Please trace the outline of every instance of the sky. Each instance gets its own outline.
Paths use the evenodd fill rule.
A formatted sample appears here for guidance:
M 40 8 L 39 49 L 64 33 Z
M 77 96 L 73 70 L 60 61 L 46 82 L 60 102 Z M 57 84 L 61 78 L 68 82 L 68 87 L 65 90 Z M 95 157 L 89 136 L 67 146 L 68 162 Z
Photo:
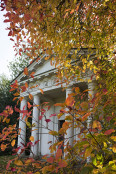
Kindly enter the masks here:
M 14 59 L 15 55 L 14 49 L 13 46 L 14 44 L 12 40 L 11 42 L 9 35 L 8 37 L 8 32 L 10 31 L 4 29 L 6 28 L 10 25 L 7 23 L 2 22 L 6 19 L 5 18 L 3 15 L 5 13 L 0 11 L 0 75 L 3 74 L 5 74 L 9 79 L 10 77 L 11 72 L 9 72 L 8 66 L 10 61 L 12 61 Z

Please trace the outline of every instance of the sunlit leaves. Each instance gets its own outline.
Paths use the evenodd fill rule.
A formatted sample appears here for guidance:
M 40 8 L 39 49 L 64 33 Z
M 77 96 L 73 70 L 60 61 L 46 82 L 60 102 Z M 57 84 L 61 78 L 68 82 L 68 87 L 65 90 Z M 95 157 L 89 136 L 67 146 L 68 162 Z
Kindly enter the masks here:
M 50 129 L 49 132 L 50 136 L 54 136 L 55 144 L 50 139 L 50 152 L 54 154 L 54 158 L 52 155 L 45 160 L 47 161 L 44 165 L 36 163 L 29 159 L 23 163 L 20 160 L 14 161 L 17 166 L 31 165 L 31 162 L 37 169 L 41 168 L 40 173 L 52 172 L 57 173 L 60 169 L 60 173 L 72 173 L 77 164 L 78 157 L 86 163 L 82 172 L 94 173 L 107 172 L 107 169 L 114 169 L 114 160 L 110 161 L 116 152 L 115 141 L 115 127 L 116 123 L 115 116 L 115 67 L 115 59 L 113 56 L 115 33 L 114 35 L 115 23 L 114 12 L 115 10 L 114 1 L 93 1 L 89 0 L 81 1 L 40 1 L 30 1 L 26 0 L 22 1 L 7 1 L 3 0 L 1 7 L 3 10 L 5 6 L 7 12 L 5 22 L 10 22 L 9 31 L 8 35 L 13 38 L 16 34 L 16 42 L 15 46 L 20 56 L 24 51 L 32 61 L 37 57 L 36 61 L 41 58 L 37 58 L 41 50 L 50 56 L 53 55 L 53 61 L 58 69 L 57 78 L 58 76 L 58 82 L 62 87 L 62 83 L 66 84 L 66 88 L 68 84 L 77 86 L 72 91 L 68 96 L 64 103 L 56 104 L 55 107 L 61 107 L 60 112 L 56 114 L 57 118 L 53 113 L 46 117 L 46 110 L 41 109 L 41 113 L 38 117 L 41 124 L 44 121 L 47 126 L 44 125 L 44 129 Z M 19 98 L 20 92 L 27 92 L 29 88 L 29 82 L 24 83 L 19 89 L 19 85 L 17 81 L 11 85 L 11 91 L 15 91 L 15 99 Z M 67 135 L 67 130 L 73 125 L 75 129 L 75 134 L 73 143 L 75 145 L 71 148 L 69 144 L 65 148 L 65 135 Z M 12 146 L 15 145 L 14 141 L 16 137 L 11 137 L 15 128 L 9 127 L 8 129 L 4 129 L 0 137 L 2 141 L 9 137 Z M 10 117 L 13 113 L 12 108 L 6 108 L 0 115 L 2 118 L 4 115 L 3 123 L 10 123 Z M 62 116 L 65 116 L 65 121 L 59 131 L 54 129 L 52 131 L 50 124 L 52 123 L 58 126 L 59 123 L 54 122 L 55 118 L 62 119 Z M 15 111 L 22 113 L 23 117 L 32 117 L 30 113 L 34 107 L 28 101 L 28 110 L 25 110 L 20 111 L 16 105 Z M 97 94 L 93 96 L 87 88 L 87 83 L 96 80 L 97 80 L 97 88 L 93 91 Z M 35 72 L 30 71 L 26 66 L 23 74 L 29 80 L 34 77 Z M 67 153 L 67 157 L 63 156 L 62 150 L 59 148 L 62 144 L 64 147 L 64 153 Z M 90 167 L 86 162 L 89 156 L 93 165 Z M 26 125 L 30 128 L 36 126 L 30 124 L 27 118 L 26 119 Z M 3 150 L 8 146 L 4 143 L 1 143 L 1 149 Z M 33 95 L 29 92 L 29 99 L 33 101 Z M 60 135 L 63 136 L 64 140 L 59 141 Z M 34 137 L 30 136 L 30 141 L 34 142 Z M 43 94 L 43 89 L 38 87 L 39 91 Z M 35 84 L 30 89 L 37 87 Z M 46 61 L 49 57 L 45 57 Z M 71 84 L 73 80 L 75 84 Z M 90 126 L 88 126 L 88 122 L 90 122 Z M 62 169 L 66 167 L 66 171 Z M 27 143 L 30 147 L 32 145 Z M 79 84 L 80 88 L 76 85 Z M 21 101 L 22 97 L 18 100 Z M 19 171 L 20 174 L 23 171 Z M 38 126 L 42 127 L 43 125 Z
M 33 100 L 33 96 L 34 95 L 30 94 L 29 95 L 30 100 Z
M 94 122 L 93 120 L 93 126 L 91 127 L 96 128 L 99 130 L 103 129 L 102 128 L 101 123 L 100 122 L 95 120 Z
M 105 135 L 109 135 L 114 132 L 116 131 L 114 129 L 110 129 L 104 132 Z
M 6 149 L 7 145 L 5 144 L 1 144 L 1 150 L 4 151 Z
M 24 74 L 27 75 L 28 75 L 28 68 L 26 66 L 24 69 Z
M 71 106 L 72 107 L 73 106 L 75 102 L 73 96 L 72 95 L 68 95 L 68 96 L 65 102 L 67 106 Z
M 15 144 L 15 142 L 17 140 L 14 140 L 16 139 L 12 140 L 11 145 L 13 148 Z
M 23 162 L 22 161 L 17 159 L 17 160 L 14 161 L 14 165 L 15 164 L 18 166 L 22 166 L 23 164 Z
M 30 136 L 30 141 L 34 141 L 34 137 L 32 136 Z
M 116 141 L 116 136 L 111 136 L 110 138 L 114 141 Z
M 51 131 L 48 133 L 54 136 L 58 136 L 58 132 L 54 131 Z

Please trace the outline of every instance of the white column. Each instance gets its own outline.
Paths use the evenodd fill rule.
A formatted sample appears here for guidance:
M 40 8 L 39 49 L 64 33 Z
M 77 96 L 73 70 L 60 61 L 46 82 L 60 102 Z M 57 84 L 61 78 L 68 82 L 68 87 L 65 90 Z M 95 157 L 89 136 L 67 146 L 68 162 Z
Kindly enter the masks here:
M 33 144 L 31 147 L 31 154 L 30 155 L 34 157 L 38 156 L 39 152 L 39 142 L 35 144 L 35 142 L 39 140 L 39 122 L 40 108 L 39 110 L 40 104 L 40 100 L 39 95 L 34 95 L 33 98 L 34 96 L 33 101 L 33 105 L 34 105 L 33 109 L 32 124 L 34 127 L 32 127 L 31 137 L 32 135 L 34 137 L 34 141 L 32 142 Z
M 88 94 L 88 101 L 89 99 L 91 103 L 92 98 L 93 99 L 95 92 L 95 86 L 96 86 L 94 81 L 93 81 L 89 83 L 88 84 L 88 91 L 89 89 Z M 91 117 L 89 117 L 88 120 L 88 125 L 87 123 L 89 129 L 90 126 L 91 118 Z M 90 103 L 90 111 L 92 111 L 93 107 L 93 105 L 94 104 Z M 92 114 L 90 115 L 92 116 Z
M 68 140 L 65 141 L 70 143 L 68 144 L 71 146 L 73 146 L 73 142 L 74 128 L 74 124 L 73 121 L 70 125 L 70 126 L 67 131 L 67 135 L 64 137 Z M 66 97 L 67 99 L 68 95 L 72 93 L 72 88 L 70 87 L 71 88 L 67 88 L 66 91 Z M 67 115 L 66 114 L 66 116 L 67 116 Z
M 21 148 L 22 150 L 24 146 L 26 141 L 26 120 L 25 122 L 26 116 L 24 116 L 24 113 L 20 113 L 19 125 L 19 129 L 18 142 L 18 147 L 20 147 L 19 152 L 18 150 L 18 154 L 22 153 L 20 154 L 22 155 L 26 154 L 24 153 L 25 152 L 21 153 Z M 25 97 L 21 102 L 20 105 L 20 110 L 22 111 L 27 109 L 27 101 Z
M 88 100 L 90 100 L 90 111 L 92 111 L 93 107 L 93 103 L 92 105 L 91 100 L 93 99 L 95 92 L 95 86 L 96 86 L 94 81 L 93 81 L 89 83 L 88 84 L 88 91 L 89 89 L 88 94 Z M 92 114 L 91 112 L 91 117 L 90 115 L 88 118 L 87 123 L 87 127 L 90 128 L 90 124 L 92 120 Z M 90 157 L 87 157 L 87 162 L 88 164 L 91 160 Z

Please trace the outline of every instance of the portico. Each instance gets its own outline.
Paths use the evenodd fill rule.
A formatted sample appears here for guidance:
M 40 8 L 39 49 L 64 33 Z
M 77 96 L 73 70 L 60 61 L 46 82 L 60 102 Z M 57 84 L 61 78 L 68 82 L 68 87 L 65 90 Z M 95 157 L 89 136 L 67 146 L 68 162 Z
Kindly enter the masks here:
M 34 139 L 33 138 L 32 145 L 30 151 L 30 156 L 32 156 L 37 157 L 35 156 L 50 154 L 50 152 L 49 148 L 51 144 L 55 143 L 55 137 L 49 134 L 49 131 L 53 130 L 58 132 L 60 121 L 65 121 L 65 114 L 59 119 L 57 118 L 57 114 L 59 113 L 61 108 L 58 106 L 54 106 L 54 104 L 59 103 L 63 103 L 66 99 L 71 92 L 72 94 L 72 88 L 75 86 L 79 86 L 82 91 L 83 91 L 88 88 L 89 89 L 88 93 L 88 97 L 93 94 L 94 87 L 94 83 L 92 81 L 91 83 L 76 81 L 73 79 L 69 86 L 66 87 L 66 84 L 63 84 L 63 87 L 65 87 L 65 90 L 62 90 L 61 85 L 57 83 L 56 78 L 56 71 L 55 67 L 50 64 L 50 60 L 45 61 L 43 57 L 40 62 L 37 63 L 36 61 L 31 64 L 28 68 L 28 70 L 30 73 L 35 70 L 34 80 L 33 78 L 27 79 L 22 72 L 17 78 L 17 80 L 21 86 L 27 82 L 28 82 L 29 87 L 28 88 L 25 92 L 21 92 L 21 97 L 22 95 L 23 99 L 20 104 L 20 110 L 23 111 L 28 109 L 27 104 L 29 100 L 29 95 L 33 96 L 32 103 L 33 103 L 32 116 L 32 122 L 31 135 Z M 20 147 L 19 152 L 18 150 L 19 155 L 21 151 L 26 143 L 26 115 L 20 112 L 19 126 L 18 145 L 16 146 Z M 72 146 L 73 144 L 73 140 L 77 138 L 74 135 L 80 130 L 76 128 L 74 130 L 74 125 L 73 125 L 67 130 L 67 134 L 65 138 L 68 140 L 70 145 Z M 50 108 L 49 108 L 42 104 L 44 102 L 49 102 Z M 56 116 L 51 117 L 52 114 L 56 114 Z M 43 116 L 42 112 L 44 112 Z

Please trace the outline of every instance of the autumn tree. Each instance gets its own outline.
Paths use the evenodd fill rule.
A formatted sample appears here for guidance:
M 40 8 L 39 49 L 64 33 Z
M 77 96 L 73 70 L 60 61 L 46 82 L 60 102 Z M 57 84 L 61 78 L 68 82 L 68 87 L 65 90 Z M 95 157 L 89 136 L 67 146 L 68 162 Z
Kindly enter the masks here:
M 16 104 L 16 101 L 13 101 L 14 96 L 12 91 L 11 93 L 10 90 L 10 80 L 8 80 L 8 79 L 4 74 L 0 76 L 0 135 L 2 132 L 2 130 L 6 128 L 9 124 L 11 125 L 16 124 L 18 116 L 18 114 L 16 112 L 12 113 L 12 108 L 14 108 Z M 12 150 L 13 148 L 10 144 L 6 147 L 9 147 L 4 151 L 3 152 L 0 148 L 0 155 L 4 155 L 5 154 L 7 155 L 12 154 Z M 2 141 L 6 143 L 8 143 L 7 139 L 6 138 Z M 10 111 L 8 112 L 13 114 L 8 114 L 7 111 Z M 5 112 L 7 116 L 5 118 Z M 0 143 L 1 145 L 1 140 Z
M 91 82 L 94 78 L 97 84 L 96 93 L 92 97 L 90 94 L 88 102 L 83 102 L 82 100 L 76 101 L 77 98 L 82 99 L 83 97 L 88 91 L 81 92 L 78 88 L 74 88 L 72 94 L 66 100 L 64 104 L 59 104 L 62 108 L 62 112 L 69 114 L 68 121 L 63 124 L 63 128 L 58 132 L 49 132 L 54 136 L 65 133 L 69 127 L 73 118 L 76 126 L 80 128 L 81 135 L 79 137 L 79 141 L 76 141 L 74 147 L 67 146 L 65 150 L 66 155 L 63 160 L 61 149 L 57 149 L 56 155 L 46 159 L 46 163 L 41 163 L 33 164 L 38 167 L 38 171 L 45 173 L 47 172 L 60 173 L 77 173 L 78 169 L 78 173 L 115 173 L 116 169 L 115 159 L 116 155 L 116 148 L 115 144 L 116 138 L 115 134 L 116 128 L 116 122 L 115 118 L 116 110 L 115 104 L 116 98 L 116 75 L 115 71 L 116 67 L 115 50 L 115 1 L 113 0 L 68 0 L 58 0 L 54 1 L 50 0 L 26 0 L 22 1 L 16 0 L 1 0 L 1 10 L 6 9 L 7 13 L 4 15 L 6 19 L 3 21 L 11 24 L 8 29 L 11 40 L 15 41 L 15 49 L 20 56 L 24 51 L 33 62 L 33 59 L 37 58 L 41 51 L 49 55 L 46 59 L 51 58 L 51 61 L 56 67 L 59 70 L 57 75 L 59 82 L 63 82 L 64 75 L 68 85 L 73 77 L 78 80 L 82 80 L 82 74 L 90 70 L 92 74 L 88 82 Z M 56 150 L 56 147 L 61 143 L 59 141 L 51 146 L 51 152 Z M 77 163 L 78 155 L 83 165 L 77 169 L 78 162 Z M 81 65 L 72 64 L 72 61 L 77 61 L 77 53 Z M 16 159 L 14 163 L 20 166 L 24 164 Z M 12 88 L 18 90 L 18 84 L 16 81 Z M 83 55 L 78 53 L 82 50 L 86 50 Z M 27 69 L 24 70 L 25 75 L 29 76 Z M 32 159 L 27 163 L 32 165 L 34 161 Z M 40 164 L 43 168 L 39 170 Z M 27 83 L 25 87 L 27 89 Z

